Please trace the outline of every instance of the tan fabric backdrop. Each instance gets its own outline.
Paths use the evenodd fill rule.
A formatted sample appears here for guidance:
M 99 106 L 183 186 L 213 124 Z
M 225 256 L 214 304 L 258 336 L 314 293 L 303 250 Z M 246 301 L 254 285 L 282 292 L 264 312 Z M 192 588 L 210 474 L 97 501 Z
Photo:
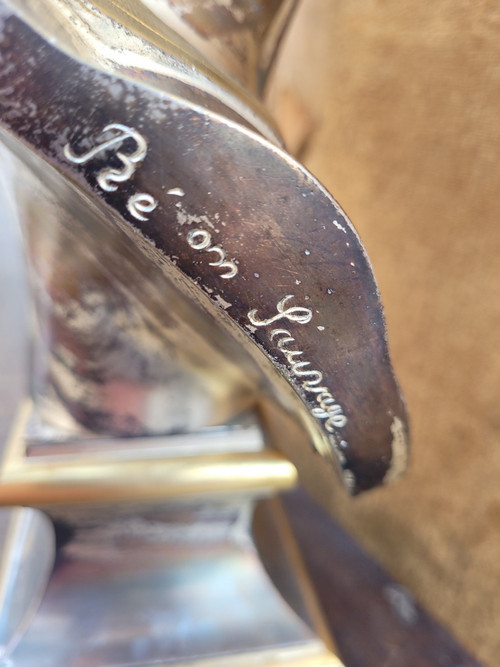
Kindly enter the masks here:
M 410 473 L 395 485 L 350 502 L 339 501 L 338 515 L 391 572 L 404 584 L 478 656 L 490 665 L 500 665 L 500 212 L 500 6 L 497 2 L 452 0 L 424 3 L 412 0 L 303 0 L 285 47 L 270 98 L 292 146 L 302 142 L 308 116 L 313 128 L 301 156 L 309 168 L 335 195 L 355 223 L 371 257 L 384 300 L 394 362 L 409 405 L 413 430 L 413 459 Z

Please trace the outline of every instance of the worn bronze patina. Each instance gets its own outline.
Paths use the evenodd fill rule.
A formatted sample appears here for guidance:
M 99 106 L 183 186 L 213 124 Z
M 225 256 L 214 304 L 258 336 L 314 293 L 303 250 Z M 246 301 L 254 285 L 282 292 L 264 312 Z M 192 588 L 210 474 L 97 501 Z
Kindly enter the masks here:
M 79 224 L 78 233 L 68 240 L 63 281 L 55 269 L 46 281 L 52 300 L 51 331 L 74 355 L 84 355 L 77 363 L 58 358 L 72 376 L 98 384 L 107 380 L 86 362 L 83 348 L 79 350 L 59 313 L 69 291 L 84 299 L 87 282 L 71 281 L 71 255 L 79 237 L 122 283 L 127 282 L 125 269 L 105 245 L 114 239 L 127 258 L 137 257 L 137 266 L 149 266 L 143 280 L 155 284 L 156 293 L 143 307 L 162 310 L 158 297 L 165 284 L 164 320 L 173 315 L 163 335 L 193 367 L 208 369 L 214 378 L 227 367 L 227 384 L 242 395 L 259 395 L 281 407 L 300 426 L 301 444 L 276 436 L 273 442 L 298 463 L 299 473 L 309 459 L 340 470 L 347 487 L 355 493 L 396 477 L 406 465 L 407 427 L 405 408 L 390 366 L 383 316 L 372 269 L 357 235 L 339 205 L 303 167 L 267 137 L 232 118 L 188 100 L 150 73 L 141 80 L 136 71 L 109 73 L 57 48 L 5 6 L 1 11 L 0 56 L 0 119 L 4 144 L 40 179 L 48 191 L 56 191 L 63 181 Z M 68 394 L 58 378 L 49 373 L 49 382 L 73 418 L 91 431 L 138 435 L 151 432 L 146 422 L 114 418 Z M 136 270 L 124 287 L 141 300 L 148 292 Z M 213 357 L 192 343 L 186 330 L 195 331 L 204 320 L 203 336 Z M 188 324 L 179 340 L 178 319 Z

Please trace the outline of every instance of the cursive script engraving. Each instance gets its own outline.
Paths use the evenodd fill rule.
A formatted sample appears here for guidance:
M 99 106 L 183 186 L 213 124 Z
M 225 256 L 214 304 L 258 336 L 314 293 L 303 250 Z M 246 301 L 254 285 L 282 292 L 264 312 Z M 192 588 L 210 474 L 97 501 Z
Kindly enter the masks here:
M 186 238 L 190 247 L 196 250 L 202 250 L 208 253 L 214 253 L 218 256 L 216 260 L 208 263 L 209 265 L 228 270 L 224 273 L 220 274 L 220 278 L 227 279 L 233 278 L 238 272 L 238 268 L 233 260 L 227 261 L 225 251 L 220 246 L 212 244 L 212 238 L 210 233 L 206 229 L 197 228 L 189 231 Z
M 129 198 L 127 202 L 127 209 L 134 217 L 141 221 L 147 221 L 147 217 L 142 214 L 152 212 L 156 208 L 157 204 L 156 200 L 149 194 L 145 193 L 136 193 Z
M 270 341 L 277 342 L 277 347 L 284 356 L 290 367 L 291 374 L 299 379 L 301 388 L 305 391 L 314 394 L 318 407 L 313 408 L 311 412 L 316 419 L 325 419 L 325 429 L 330 433 L 334 433 L 336 429 L 344 427 L 348 421 L 342 408 L 328 388 L 323 384 L 324 376 L 321 371 L 310 368 L 311 363 L 303 358 L 303 351 L 292 346 L 295 340 L 290 331 L 282 328 L 273 328 L 269 334 Z M 285 308 L 285 304 L 295 295 L 288 295 L 277 303 L 277 314 L 267 319 L 258 319 L 256 309 L 250 311 L 247 316 L 253 326 L 266 327 L 283 318 L 299 324 L 307 324 L 312 320 L 313 312 L 310 308 L 299 306 Z
M 85 153 L 77 154 L 73 151 L 69 143 L 64 146 L 63 153 L 68 160 L 76 164 L 85 164 L 93 159 L 102 152 L 111 150 L 115 151 L 115 157 L 119 159 L 122 164 L 121 168 L 107 167 L 97 173 L 96 179 L 100 187 L 107 192 L 115 192 L 118 188 L 118 184 L 126 181 L 132 177 L 136 170 L 139 163 L 145 158 L 147 151 L 147 143 L 143 136 L 133 128 L 117 123 L 111 123 L 104 127 L 103 133 L 114 131 L 114 136 L 104 140 L 96 146 Z M 127 209 L 132 216 L 141 221 L 146 221 L 147 217 L 143 214 L 153 211 L 157 205 L 157 201 L 148 193 L 136 193 L 127 200 Z M 129 138 L 135 142 L 136 149 L 131 153 L 126 153 L 117 149 Z
M 144 138 L 134 129 L 118 123 L 112 123 L 103 128 L 103 133 L 114 130 L 118 130 L 118 134 L 111 138 L 102 142 L 92 149 L 87 152 L 80 155 L 75 154 L 68 143 L 64 148 L 64 154 L 67 159 L 77 164 L 84 164 L 97 156 L 101 152 L 119 147 L 127 139 L 133 139 L 137 147 L 135 151 L 130 154 L 126 154 L 120 151 L 116 151 L 116 157 L 122 162 L 122 168 L 118 169 L 110 167 L 101 170 L 97 175 L 97 180 L 101 188 L 108 192 L 116 191 L 119 186 L 115 184 L 126 181 L 134 174 L 138 163 L 142 161 L 146 155 L 147 149 L 147 144 Z
M 303 307 L 291 307 L 285 310 L 285 304 L 295 295 L 286 295 L 277 305 L 278 314 L 270 318 L 262 320 L 257 319 L 256 314 L 258 310 L 254 309 L 247 314 L 253 326 L 266 326 L 277 321 L 282 318 L 286 318 L 290 321 L 302 324 L 306 324 L 311 321 L 313 313 L 309 308 Z

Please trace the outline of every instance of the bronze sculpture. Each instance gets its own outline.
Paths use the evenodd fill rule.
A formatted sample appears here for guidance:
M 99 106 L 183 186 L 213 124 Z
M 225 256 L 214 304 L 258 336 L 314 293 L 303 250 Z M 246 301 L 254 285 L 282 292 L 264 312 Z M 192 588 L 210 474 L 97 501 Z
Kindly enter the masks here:
M 253 496 L 293 485 L 297 476 L 326 505 L 337 472 L 351 493 L 394 479 L 406 466 L 407 428 L 404 404 L 391 372 L 378 292 L 363 247 L 341 208 L 313 177 L 283 151 L 276 130 L 253 93 L 261 87 L 292 3 L 260 3 L 268 12 L 252 33 L 258 58 L 229 59 L 226 72 L 220 43 L 207 40 L 211 51 L 200 55 L 202 40 L 192 16 L 177 33 L 181 3 L 160 14 L 156 3 L 63 3 L 45 2 L 43 14 L 25 2 L 2 7 L 1 132 L 27 246 L 39 326 L 34 355 L 33 407 L 24 409 L 4 463 L 0 492 L 3 504 L 26 504 L 46 509 L 55 520 L 80 527 L 79 549 L 97 527 L 93 505 L 106 505 L 98 521 L 118 521 L 120 540 L 130 524 L 121 519 L 140 500 L 142 513 L 154 511 L 167 527 L 179 520 L 162 506 L 165 499 L 187 502 L 189 534 L 200 530 L 199 499 L 212 497 L 212 511 L 228 529 L 246 516 Z M 259 425 L 216 427 L 238 417 L 243 410 L 259 411 Z M 322 655 L 326 647 L 302 638 L 314 660 L 335 660 Z M 230 493 L 247 497 L 229 511 L 219 501 Z M 30 660 L 29 632 L 23 660 Z

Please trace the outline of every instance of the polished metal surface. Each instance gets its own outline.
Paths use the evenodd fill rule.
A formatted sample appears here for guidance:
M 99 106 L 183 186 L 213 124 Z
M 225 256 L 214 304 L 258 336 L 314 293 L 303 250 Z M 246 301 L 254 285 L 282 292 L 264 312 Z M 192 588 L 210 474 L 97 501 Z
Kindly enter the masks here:
M 22 507 L 0 508 L 0 664 L 12 652 L 35 615 L 46 590 L 55 560 L 55 537 L 53 527 L 48 518 L 41 512 L 31 508 Z
M 206 340 L 212 324 L 178 293 L 177 287 L 163 277 L 113 230 L 103 228 L 99 213 L 65 181 L 49 175 L 33 155 L 20 159 L 1 146 L 2 176 L 16 222 L 23 230 L 34 310 L 33 347 L 30 381 L 34 412 L 29 423 L 37 438 L 50 441 L 95 433 L 130 436 L 195 431 L 205 425 L 222 423 L 255 403 L 259 378 L 242 365 L 237 347 L 227 336 L 218 348 Z M 213 65 L 166 22 L 140 2 L 128 3 L 43 0 L 35 5 L 21 0 L 14 9 L 55 45 L 75 57 L 172 96 L 183 98 L 250 126 L 274 141 L 280 141 L 265 110 L 250 93 L 220 68 L 221 60 Z M 283 12 L 277 7 L 253 10 L 252 29 L 267 35 L 275 18 L 282 25 Z
M 175 19 L 174 7 L 180 3 L 151 3 L 156 12 L 151 11 L 148 4 L 139 1 L 95 0 L 86 3 L 75 0 L 40 0 L 35 4 L 27 0 L 16 0 L 12 5 L 16 12 L 48 40 L 71 56 L 92 64 L 99 69 L 113 73 L 122 78 L 139 81 L 144 86 L 167 94 L 173 98 L 185 99 L 253 129 L 275 143 L 281 142 L 273 120 L 254 94 L 245 87 L 246 80 L 238 81 L 227 74 L 232 68 L 226 62 L 232 58 L 222 38 L 218 56 L 213 64 L 177 31 L 179 24 Z M 194 34 L 187 21 L 181 21 L 181 32 L 191 39 Z M 259 60 L 250 63 L 252 80 L 258 76 Z M 259 13 L 256 23 L 258 27 L 262 22 L 270 28 L 265 14 Z M 279 40 L 277 34 L 270 42 L 268 49 L 272 53 Z M 255 39 L 251 38 L 251 51 L 258 49 Z M 219 11 L 218 3 L 210 2 L 212 10 Z M 283 22 L 278 13 L 277 17 L 280 26 Z M 238 54 L 240 61 L 245 54 Z M 249 65 L 244 66 L 250 72 Z
M 32 321 L 31 393 L 34 401 L 31 429 L 34 438 L 52 440 L 95 433 L 132 436 L 195 430 L 205 425 L 221 423 L 255 402 L 255 387 L 239 367 L 234 344 L 218 350 L 205 339 L 212 323 L 206 321 L 178 295 L 178 290 L 127 244 L 119 233 L 103 228 L 98 213 L 88 201 L 83 201 L 66 182 L 49 175 L 40 176 L 41 165 L 34 171 L 1 147 L 3 184 L 14 203 L 17 220 L 23 231 L 35 317 Z
M 231 2 L 222 2 L 218 0 L 141 0 L 143 4 L 194 47 L 220 71 L 257 95 L 261 95 L 270 72 L 281 38 L 297 4 L 297 0 L 235 0 Z
M 251 532 L 252 503 L 233 501 L 217 505 L 199 505 L 99 523 L 68 533 L 40 610 L 20 644 L 11 657 L 11 667 L 80 667 L 84 665 L 145 667 L 149 665 L 234 665 L 331 666 L 340 664 L 324 642 L 307 624 L 315 625 L 316 608 L 310 604 L 307 580 L 293 564 L 293 546 L 289 543 L 283 518 L 274 502 L 260 506 L 253 527 L 254 533 L 264 532 L 274 558 L 280 562 L 282 595 L 274 587 L 257 552 Z

